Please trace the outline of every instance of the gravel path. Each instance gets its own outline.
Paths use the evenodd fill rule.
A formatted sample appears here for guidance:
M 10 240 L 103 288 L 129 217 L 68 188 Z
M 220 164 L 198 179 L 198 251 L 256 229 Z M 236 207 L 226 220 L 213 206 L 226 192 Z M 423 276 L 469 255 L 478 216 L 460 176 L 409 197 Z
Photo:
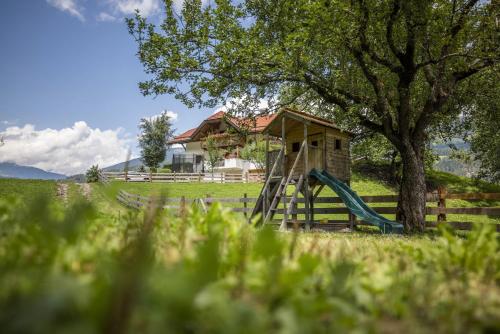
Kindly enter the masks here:
M 68 200 L 68 189 L 69 187 L 67 183 L 57 183 L 57 196 L 62 199 L 65 204 Z
M 90 200 L 91 198 L 91 191 L 92 191 L 91 187 L 89 183 L 78 183 L 79 186 L 82 194 L 87 200 Z

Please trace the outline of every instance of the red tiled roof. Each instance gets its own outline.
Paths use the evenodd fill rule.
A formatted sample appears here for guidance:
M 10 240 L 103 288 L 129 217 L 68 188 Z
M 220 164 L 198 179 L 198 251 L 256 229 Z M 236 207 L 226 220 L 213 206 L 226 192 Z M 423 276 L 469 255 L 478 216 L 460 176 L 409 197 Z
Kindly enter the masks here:
M 271 114 L 273 115 L 260 116 L 255 119 L 256 123 L 255 126 L 255 130 L 256 132 L 260 132 L 266 128 L 274 119 L 276 116 L 276 114 Z
M 223 118 L 225 114 L 223 111 L 219 111 L 215 113 L 206 119 L 207 120 L 214 120 Z
M 249 118 L 240 118 L 228 116 L 227 118 L 232 124 L 234 126 L 242 128 L 245 128 L 251 132 L 255 133 L 259 133 L 263 131 L 272 121 L 276 116 L 276 114 L 271 114 L 273 115 L 258 116 L 253 119 Z M 199 127 L 189 130 L 175 137 L 169 143 L 171 144 L 188 142 L 192 136 Z M 223 119 L 226 115 L 224 111 L 218 111 L 203 121 L 209 121 Z
M 197 129 L 198 128 L 193 128 L 175 137 L 174 138 L 173 140 L 169 141 L 170 144 L 181 143 L 189 140 L 191 136 Z

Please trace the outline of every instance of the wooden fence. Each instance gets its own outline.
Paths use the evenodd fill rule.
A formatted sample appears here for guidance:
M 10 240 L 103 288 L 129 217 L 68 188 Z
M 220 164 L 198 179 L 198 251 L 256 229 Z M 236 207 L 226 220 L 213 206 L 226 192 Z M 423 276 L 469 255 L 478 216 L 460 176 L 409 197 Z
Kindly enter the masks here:
M 264 182 L 265 177 L 264 173 L 231 173 L 227 172 L 213 173 L 154 173 L 128 172 L 103 172 L 102 176 L 109 180 L 120 180 L 130 182 L 158 182 L 175 183 L 198 182 L 227 183 L 239 183 Z
M 435 227 L 439 224 L 446 223 L 459 230 L 470 230 L 473 222 L 448 220 L 448 215 L 459 214 L 476 216 L 480 215 L 499 218 L 496 230 L 500 233 L 500 207 L 453 207 L 447 206 L 447 199 L 460 199 L 470 201 L 500 200 L 500 193 L 471 193 L 451 194 L 442 191 L 427 194 L 428 207 L 425 214 L 437 216 L 435 220 L 426 221 L 426 227 Z M 343 204 L 339 197 L 317 197 L 315 202 L 313 227 L 325 230 L 335 230 L 358 225 L 367 225 L 366 222 L 350 219 L 349 211 Z M 205 209 L 214 202 L 220 202 L 234 211 L 243 213 L 247 219 L 250 215 L 257 199 L 249 197 L 245 194 L 243 198 L 216 198 L 208 197 L 196 199 L 176 198 L 165 198 L 165 208 L 184 211 L 185 207 L 193 203 Z M 367 203 L 376 203 L 370 206 L 380 214 L 396 214 L 397 195 L 384 195 L 382 196 L 360 196 Z M 148 205 L 152 198 L 128 193 L 121 190 L 116 198 L 123 204 L 131 208 L 138 209 Z M 299 217 L 305 212 L 303 198 L 299 198 L 297 204 L 292 213 L 293 222 L 300 225 L 304 224 L 303 217 Z M 344 215 L 346 219 L 331 219 L 326 215 Z M 283 214 L 283 208 L 278 208 L 276 212 L 278 216 Z M 272 224 L 279 225 L 281 220 L 272 220 Z M 392 202 L 392 206 L 382 206 Z

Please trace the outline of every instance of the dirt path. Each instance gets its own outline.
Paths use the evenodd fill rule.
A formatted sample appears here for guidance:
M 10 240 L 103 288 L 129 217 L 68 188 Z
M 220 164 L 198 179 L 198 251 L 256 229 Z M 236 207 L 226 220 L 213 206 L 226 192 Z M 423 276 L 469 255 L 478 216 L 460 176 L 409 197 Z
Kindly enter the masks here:
M 89 183 L 78 183 L 79 187 L 80 187 L 81 193 L 87 200 L 89 200 L 91 199 L 91 195 L 92 189 Z
M 69 187 L 67 183 L 57 183 L 57 197 L 61 198 L 64 203 L 66 203 L 68 200 L 68 191 Z

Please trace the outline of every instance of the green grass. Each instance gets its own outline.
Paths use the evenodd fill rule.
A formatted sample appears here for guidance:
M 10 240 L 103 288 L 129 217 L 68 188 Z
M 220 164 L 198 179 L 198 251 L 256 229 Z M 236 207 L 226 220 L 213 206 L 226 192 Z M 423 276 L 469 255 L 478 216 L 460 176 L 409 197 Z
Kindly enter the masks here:
M 117 181 L 112 183 L 111 190 L 107 190 L 108 198 L 114 198 L 120 189 L 135 194 L 146 196 L 163 193 L 170 197 L 179 197 L 184 196 L 188 199 L 203 198 L 208 195 L 215 198 L 228 198 L 243 197 L 244 193 L 249 197 L 257 197 L 262 188 L 262 184 L 251 183 L 247 184 L 241 183 L 218 184 L 214 183 L 139 183 Z M 500 186 L 440 172 L 429 172 L 428 179 L 436 185 L 445 185 L 452 193 L 463 192 L 500 192 Z M 380 195 L 392 195 L 397 194 L 397 190 L 379 180 L 354 172 L 352 176 L 351 186 L 358 194 L 367 196 Z M 457 221 L 500 224 L 500 218 L 474 215 L 451 215 L 447 217 L 449 221 Z M 481 201 L 447 200 L 447 207 L 491 207 L 500 206 L 500 201 Z M 318 214 L 314 217 L 319 220 L 325 219 L 342 220 L 348 219 L 346 214 L 329 215 L 325 214 Z M 322 191 L 320 197 L 333 197 L 337 195 L 326 186 Z M 343 204 L 317 204 L 316 208 L 341 207 Z M 393 207 L 396 203 L 370 203 L 371 206 L 386 207 Z M 437 217 L 429 214 L 426 221 L 436 221 Z M 383 215 L 390 219 L 395 219 L 395 215 Z M 294 188 L 289 186 L 288 193 L 292 193 Z M 429 202 L 428 206 L 436 206 L 435 202 Z M 225 206 L 241 206 L 241 204 L 229 204 Z M 275 219 L 280 219 L 281 215 L 277 215 Z M 299 215 L 298 219 L 303 219 L 303 216 Z
M 6 179 L 0 178 L 0 198 L 5 198 L 15 196 L 22 198 L 24 200 L 29 199 L 33 199 L 40 196 L 47 196 L 51 198 L 55 198 L 56 194 L 56 182 L 49 180 L 35 180 L 13 179 Z
M 99 332 L 160 333 L 335 333 L 399 333 L 498 332 L 500 290 L 498 284 L 500 239 L 491 230 L 480 229 L 462 237 L 451 235 L 387 236 L 365 233 L 276 233 L 267 229 L 255 229 L 235 215 L 214 205 L 206 215 L 191 209 L 183 218 L 165 212 L 145 215 L 114 209 L 115 201 L 107 202 L 108 188 L 93 186 L 92 202 L 97 206 L 97 213 L 85 202 L 79 202 L 76 188 L 71 191 L 73 198 L 66 206 L 59 204 L 56 211 L 52 206 L 12 204 L 0 200 L 0 269 L 0 325 L 3 332 L 92 333 Z
M 427 181 L 433 183 L 438 186 L 445 186 L 448 190 L 448 192 L 455 193 L 483 192 L 490 193 L 500 192 L 500 184 L 493 184 L 483 181 L 459 176 L 444 172 L 436 171 L 430 171 L 426 173 Z
M 271 233 L 265 230 L 256 230 L 243 222 L 240 215 L 225 211 L 214 205 L 208 214 L 189 210 L 186 217 L 166 211 L 151 221 L 149 215 L 123 208 L 114 198 L 119 188 L 146 196 L 163 192 L 172 197 L 240 197 L 244 192 L 255 198 L 263 184 L 178 184 L 113 182 L 110 187 L 93 183 L 91 199 L 93 209 L 81 198 L 79 185 L 69 184 L 69 201 L 63 205 L 59 200 L 46 210 L 43 205 L 1 202 L 8 194 L 28 198 L 35 194 L 44 194 L 54 198 L 57 183 L 42 181 L 2 180 L 0 203 L 0 268 L 0 326 L 7 332 L 33 332 L 37 327 L 49 332 L 95 332 L 107 327 L 106 323 L 122 323 L 127 332 L 200 332 L 237 332 L 244 328 L 250 333 L 287 332 L 402 332 L 408 333 L 435 332 L 494 332 L 498 329 L 499 307 L 499 240 L 496 234 L 480 230 L 458 236 L 433 233 L 417 236 L 387 236 L 365 232 L 341 233 Z M 377 180 L 354 173 L 351 185 L 361 195 L 393 195 L 396 190 Z M 129 318 L 115 317 L 123 305 L 127 306 Z M 477 202 L 451 201 L 450 205 L 477 206 Z M 468 184 L 468 191 L 489 189 L 495 191 L 495 187 L 474 188 Z M 332 191 L 326 188 L 321 196 L 334 196 Z M 490 222 L 487 218 L 476 216 L 482 222 Z M 478 204 L 491 206 L 491 201 Z
M 184 196 L 189 199 L 202 198 L 208 195 L 212 197 L 243 197 L 245 191 L 249 197 L 257 197 L 262 187 L 262 184 L 252 183 L 245 184 L 241 183 L 228 183 L 224 184 L 206 183 L 158 183 L 136 182 L 129 182 L 115 181 L 111 183 L 117 190 L 121 189 L 127 192 L 147 196 L 161 194 L 165 194 L 166 196 L 175 198 Z
M 117 192 L 120 189 L 135 194 L 146 196 L 162 193 L 170 197 L 179 197 L 184 196 L 189 199 L 202 198 L 207 196 L 219 198 L 228 197 L 242 197 L 246 192 L 249 197 L 257 197 L 262 188 L 263 184 L 259 183 L 227 183 L 223 184 L 215 183 L 159 183 L 114 181 L 112 184 Z M 353 189 L 362 195 L 388 195 L 396 193 L 393 189 L 375 180 L 365 177 L 355 172 L 352 177 L 351 185 Z M 330 189 L 325 187 L 320 195 L 326 197 L 335 196 L 334 192 Z M 293 193 L 293 187 L 288 187 L 289 194 Z

